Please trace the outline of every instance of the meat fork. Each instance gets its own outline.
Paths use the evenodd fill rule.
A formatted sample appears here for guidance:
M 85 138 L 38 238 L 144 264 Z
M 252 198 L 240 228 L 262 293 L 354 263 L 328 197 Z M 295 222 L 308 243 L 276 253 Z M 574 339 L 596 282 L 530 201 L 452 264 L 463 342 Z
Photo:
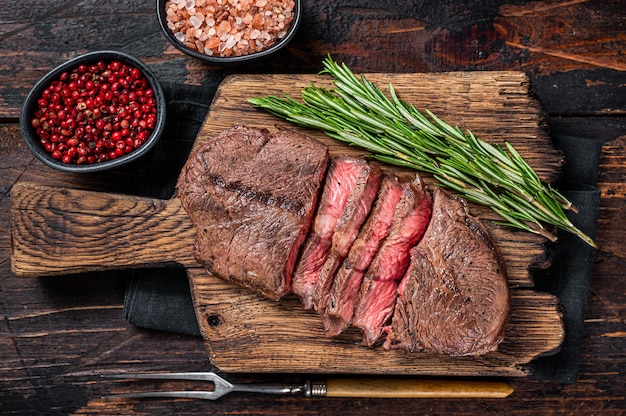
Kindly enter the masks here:
M 382 378 L 335 378 L 322 381 L 305 381 L 299 384 L 281 383 L 234 384 L 212 372 L 182 372 L 180 373 L 138 373 L 102 375 L 109 378 L 124 379 L 184 380 L 212 382 L 215 389 L 208 391 L 156 391 L 109 395 L 105 398 L 182 398 L 216 400 L 232 392 L 239 392 L 284 395 L 302 394 L 306 397 L 356 397 L 391 398 L 505 398 L 513 392 L 513 388 L 504 382 L 490 381 L 432 380 Z

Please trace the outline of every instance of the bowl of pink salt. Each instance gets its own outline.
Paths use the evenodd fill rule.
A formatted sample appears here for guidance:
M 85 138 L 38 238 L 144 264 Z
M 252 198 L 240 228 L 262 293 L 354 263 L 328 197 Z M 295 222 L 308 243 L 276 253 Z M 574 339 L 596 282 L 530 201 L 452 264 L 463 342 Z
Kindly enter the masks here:
M 210 63 L 239 63 L 256 61 L 271 56 L 286 46 L 295 35 L 301 20 L 301 0 L 157 0 L 157 11 L 159 22 L 166 37 L 175 47 L 186 54 Z

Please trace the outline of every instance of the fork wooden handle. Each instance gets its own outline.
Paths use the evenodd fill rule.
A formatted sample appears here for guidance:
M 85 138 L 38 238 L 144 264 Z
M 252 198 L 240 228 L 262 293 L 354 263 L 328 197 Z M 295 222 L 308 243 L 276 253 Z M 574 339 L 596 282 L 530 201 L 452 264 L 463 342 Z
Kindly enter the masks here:
M 358 397 L 381 398 L 507 398 L 514 390 L 510 385 L 504 382 L 482 381 L 430 380 L 398 379 L 369 378 L 331 378 L 326 381 L 326 397 Z

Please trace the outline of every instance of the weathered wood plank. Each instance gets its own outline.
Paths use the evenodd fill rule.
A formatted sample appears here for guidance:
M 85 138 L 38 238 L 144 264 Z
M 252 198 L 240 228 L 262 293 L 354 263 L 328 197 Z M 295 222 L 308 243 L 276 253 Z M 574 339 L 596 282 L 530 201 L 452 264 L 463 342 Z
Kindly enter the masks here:
M 626 136 L 622 136 L 604 145 L 600 167 L 600 176 L 598 180 L 602 198 L 598 223 L 598 227 L 606 232 L 605 241 L 602 246 L 602 251 L 625 259 L 626 255 L 621 244 L 621 240 L 626 233 L 626 173 L 623 168 L 626 164 Z
M 17 179 L 62 186 L 112 192 L 131 192 L 136 170 L 89 177 L 59 174 L 35 161 L 21 144 L 19 129 L 14 122 L 27 91 L 42 74 L 64 60 L 84 51 L 113 48 L 132 53 L 145 60 L 163 81 L 198 85 L 213 92 L 225 73 L 281 72 L 314 73 L 320 69 L 320 61 L 328 51 L 357 71 L 410 73 L 462 70 L 524 70 L 529 76 L 535 93 L 551 116 L 551 131 L 607 140 L 626 134 L 623 116 L 626 110 L 624 72 L 606 68 L 623 61 L 625 0 L 569 1 L 490 1 L 382 2 L 375 0 L 352 2 L 305 1 L 306 17 L 294 43 L 276 58 L 257 65 L 229 68 L 203 65 L 170 47 L 159 33 L 151 2 L 137 0 L 69 3 L 65 0 L 43 2 L 4 2 L 0 14 L 2 41 L 0 47 L 0 115 L 5 123 L 0 128 L 0 305 L 2 320 L 0 330 L 0 412 L 4 414 L 38 415 L 44 414 L 165 414 L 194 415 L 210 412 L 226 415 L 254 414 L 259 415 L 365 414 L 394 415 L 419 412 L 440 415 L 472 415 L 493 412 L 531 416 L 538 413 L 623 415 L 626 411 L 624 392 L 625 310 L 624 203 L 612 184 L 625 183 L 625 167 L 602 163 L 599 185 L 603 189 L 591 294 L 586 309 L 580 370 L 577 384 L 567 385 L 523 379 L 511 380 L 516 392 L 506 400 L 440 400 L 310 399 L 236 394 L 216 402 L 155 400 L 141 401 L 103 400 L 101 395 L 173 386 L 102 381 L 100 373 L 143 370 L 211 371 L 201 341 L 169 333 L 138 329 L 124 322 L 120 311 L 126 275 L 116 271 L 62 278 L 16 279 L 10 273 L 9 189 Z M 568 59 L 546 51 L 578 54 L 603 66 Z M 258 377 L 232 376 L 233 381 L 260 381 Z M 282 381 L 290 378 L 279 374 L 273 379 Z M 120 332 L 109 332 L 109 328 L 126 328 Z
M 168 43 L 160 32 L 154 10 L 154 3 L 137 1 L 71 5 L 62 0 L 54 0 L 42 5 L 5 8 L 0 49 L 0 117 L 17 117 L 24 98 L 36 81 L 53 67 L 78 54 L 99 49 L 115 49 L 135 55 L 146 62 L 163 82 L 184 83 L 214 89 L 225 75 L 235 73 L 312 73 L 321 69 L 321 60 L 329 52 L 358 71 L 406 73 L 418 72 L 523 70 L 531 76 L 534 91 L 550 113 L 621 115 L 626 111 L 620 68 L 624 69 L 624 1 L 600 1 L 530 2 L 513 5 L 503 0 L 471 4 L 457 0 L 431 3 L 423 2 L 417 7 L 411 3 L 395 2 L 391 8 L 374 0 L 363 0 L 354 5 L 330 4 L 322 0 L 304 2 L 306 16 L 294 42 L 273 59 L 259 64 L 226 68 L 208 65 L 187 57 Z
M 15 185 L 11 193 L 12 272 L 18 277 L 34 277 L 114 269 L 173 265 L 194 265 L 193 249 L 195 241 L 195 230 L 178 199 L 162 200 L 119 194 L 109 194 L 62 188 L 55 188 L 23 182 Z
M 315 313 L 303 310 L 300 301 L 294 297 L 286 298 L 278 302 L 272 302 L 226 283 L 198 268 L 188 269 L 200 323 L 212 363 L 225 372 L 266 372 L 341 373 L 470 376 L 522 376 L 527 374 L 529 362 L 538 355 L 557 349 L 562 341 L 563 332 L 557 299 L 553 296 L 523 289 L 513 290 L 510 321 L 504 341 L 496 352 L 477 357 L 451 357 L 442 355 L 382 350 L 380 343 L 371 349 L 360 345 L 361 334 L 353 329 L 336 338 L 326 338 L 320 316 Z

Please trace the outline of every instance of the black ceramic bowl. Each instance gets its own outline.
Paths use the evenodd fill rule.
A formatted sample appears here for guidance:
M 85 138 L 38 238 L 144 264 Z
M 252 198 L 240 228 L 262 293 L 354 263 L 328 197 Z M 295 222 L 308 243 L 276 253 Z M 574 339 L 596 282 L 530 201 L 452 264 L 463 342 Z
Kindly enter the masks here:
M 32 153 L 45 164 L 51 167 L 62 171 L 79 173 L 100 171 L 120 167 L 136 160 L 144 155 L 152 149 L 163 133 L 166 116 L 166 105 L 163 91 L 154 73 L 142 62 L 136 58 L 124 53 L 116 51 L 97 51 L 78 56 L 55 68 L 37 82 L 27 96 L 20 115 L 20 128 L 26 144 Z M 72 71 L 81 64 L 94 65 L 101 61 L 108 62 L 117 61 L 139 70 L 154 92 L 154 97 L 156 101 L 156 123 L 149 136 L 142 145 L 124 155 L 105 161 L 81 164 L 73 163 L 66 163 L 52 157 L 51 153 L 45 150 L 35 129 L 31 123 L 38 105 L 38 101 L 42 93 L 53 81 L 58 80 L 62 73 Z
M 296 33 L 300 24 L 302 16 L 302 9 L 301 0 L 294 0 L 293 19 L 288 27 L 286 35 L 278 40 L 276 43 L 266 49 L 260 51 L 238 56 L 227 56 L 208 55 L 197 51 L 186 46 L 175 37 L 174 33 L 168 28 L 166 10 L 165 8 L 167 0 L 157 0 L 157 13 L 159 22 L 163 32 L 172 45 L 181 51 L 188 55 L 209 63 L 220 64 L 233 64 L 250 63 L 265 59 L 273 55 L 282 49 L 292 40 Z

